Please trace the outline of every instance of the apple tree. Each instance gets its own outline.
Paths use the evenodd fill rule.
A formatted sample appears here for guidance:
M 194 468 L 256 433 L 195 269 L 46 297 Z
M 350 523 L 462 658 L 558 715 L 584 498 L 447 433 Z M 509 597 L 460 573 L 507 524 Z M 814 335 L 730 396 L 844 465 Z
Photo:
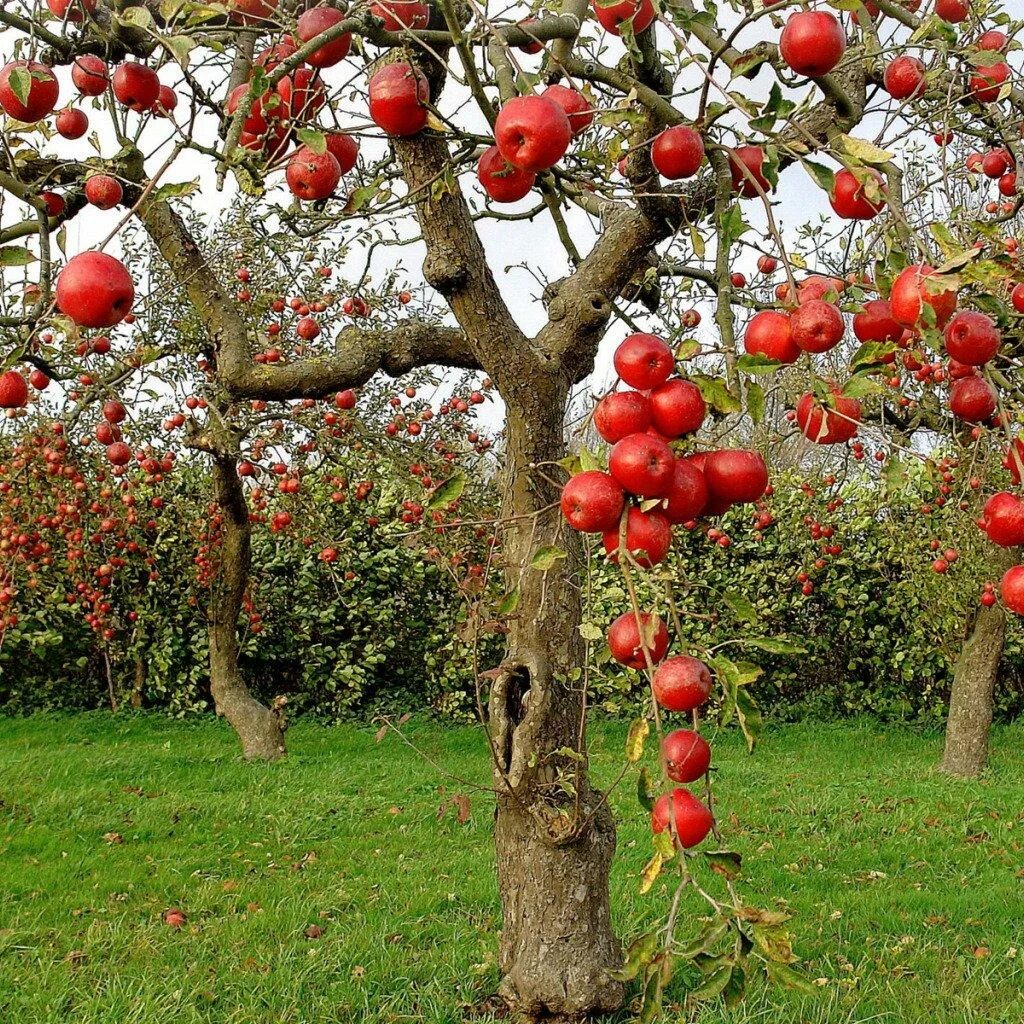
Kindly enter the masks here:
M 798 360 L 809 366 L 843 340 L 846 312 L 878 293 L 894 321 L 932 346 L 945 323 L 979 310 L 994 289 L 980 249 L 950 256 L 906 212 L 898 149 L 911 131 L 996 140 L 1018 161 L 1023 94 L 1008 8 L 959 0 L 842 0 L 818 7 L 626 0 L 504 10 L 452 1 L 379 0 L 367 7 L 252 0 L 109 3 L 104 0 L 19 0 L 0 11 L 11 58 L 0 73 L 6 144 L 1 161 L 3 264 L 26 267 L 26 287 L 5 290 L 6 359 L 47 363 L 51 341 L 157 314 L 169 289 L 183 291 L 202 330 L 211 410 L 223 404 L 321 401 L 363 385 L 381 371 L 394 377 L 427 366 L 486 374 L 504 402 L 499 533 L 507 616 L 505 656 L 483 674 L 494 764 L 503 997 L 532 1016 L 568 1017 L 618 1008 L 625 976 L 643 971 L 653 1008 L 671 971 L 677 905 L 665 931 L 633 948 L 625 964 L 611 922 L 607 879 L 616 837 L 606 797 L 588 779 L 585 734 L 584 532 L 599 531 L 622 569 L 628 599 L 606 638 L 613 657 L 651 674 L 656 712 L 692 703 L 708 683 L 700 667 L 669 651 L 668 627 L 633 574 L 655 564 L 673 529 L 767 494 L 765 460 L 750 446 L 721 449 L 720 428 L 745 414 L 756 427 L 780 393 L 761 378 Z M 391 323 L 363 317 L 270 362 L 236 286 L 211 259 L 193 219 L 217 205 L 222 188 L 249 196 L 253 218 L 294 237 L 297 252 L 315 235 L 361 237 L 421 261 L 423 283 L 445 308 L 444 318 L 412 311 Z M 834 224 L 879 217 L 878 262 L 847 296 L 828 275 L 803 276 L 779 223 L 787 201 L 827 201 Z M 613 444 L 609 457 L 567 453 L 566 416 L 610 332 L 616 344 L 615 371 L 630 388 L 597 430 Z M 655 802 L 656 865 L 672 860 L 688 876 L 691 848 L 713 830 L 713 808 L 682 787 Z M 851 443 L 860 418 L 856 383 L 824 381 L 796 404 L 796 422 L 812 440 Z M 735 931 L 737 953 L 696 957 L 710 972 L 702 993 L 738 997 L 754 925 L 731 896 L 724 927 Z M 234 447 L 212 439 L 229 572 L 246 562 Z M 787 280 L 741 335 L 745 278 L 734 262 L 749 250 L 782 266 Z M 137 275 L 106 249 L 129 220 L 146 231 L 162 262 Z M 661 751 L 671 781 L 698 778 L 707 753 L 693 730 Z M 279 749 L 278 723 L 246 703 L 236 725 L 262 757 Z M 970 418 L 990 420 L 998 395 L 984 372 L 959 383 Z M 688 287 L 711 295 L 713 340 L 691 338 L 697 318 L 679 299 Z M 748 724 L 744 670 L 713 666 Z M 506 274 L 518 238 L 522 267 L 537 285 L 512 289 Z M 23 404 L 17 369 L 4 380 L 3 405 Z M 237 619 L 220 622 L 221 650 L 229 664 Z M 1017 215 L 1017 181 L 1008 165 L 1000 184 Z M 1007 606 L 1019 609 L 1019 571 L 1002 586 Z M 71 245 L 78 223 L 104 224 L 89 241 Z M 631 733 L 630 758 L 643 747 L 643 725 Z M 772 942 L 784 976 L 788 946 Z

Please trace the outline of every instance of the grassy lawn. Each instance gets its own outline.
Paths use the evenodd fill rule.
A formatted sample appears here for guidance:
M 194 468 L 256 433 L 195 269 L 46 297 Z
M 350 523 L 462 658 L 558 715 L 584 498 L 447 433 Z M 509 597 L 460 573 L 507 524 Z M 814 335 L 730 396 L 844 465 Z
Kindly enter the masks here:
M 472 793 L 470 819 L 461 825 L 452 806 L 439 820 L 438 807 L 464 788 L 441 776 L 392 735 L 377 745 L 370 729 L 297 724 L 290 732 L 291 755 L 275 766 L 243 765 L 226 726 L 211 720 L 183 722 L 97 715 L 0 721 L 0 1020 L 7 1024 L 140 1024 L 352 1022 L 456 1022 L 494 987 L 497 912 L 489 835 L 493 805 L 486 794 Z M 759 906 L 782 900 L 796 910 L 796 946 L 812 976 L 824 979 L 816 999 L 760 989 L 735 1014 L 709 1007 L 701 1022 L 954 1024 L 1019 1024 L 1024 983 L 1024 728 L 997 730 L 992 775 L 979 785 L 949 781 L 932 771 L 941 745 L 937 736 L 862 724 L 839 726 L 806 725 L 769 730 L 759 754 L 749 759 L 731 733 L 715 742 L 721 820 L 746 861 L 742 891 Z M 645 821 L 628 785 L 615 798 L 621 845 L 613 881 L 619 929 L 627 936 L 667 905 L 661 882 L 644 898 L 635 893 L 649 850 Z M 446 770 L 485 784 L 488 762 L 476 730 L 411 724 L 412 739 Z M 597 771 L 608 779 L 621 759 L 625 727 L 603 724 L 592 732 Z M 178 932 L 162 924 L 162 911 L 176 904 L 186 910 L 189 924 Z M 311 924 L 324 930 L 318 939 L 303 935 Z

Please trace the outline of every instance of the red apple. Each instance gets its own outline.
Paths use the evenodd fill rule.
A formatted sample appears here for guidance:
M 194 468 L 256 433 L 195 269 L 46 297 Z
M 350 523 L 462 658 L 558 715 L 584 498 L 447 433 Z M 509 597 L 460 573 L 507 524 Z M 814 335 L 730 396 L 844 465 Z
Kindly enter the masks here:
M 1004 574 L 1001 585 L 1001 594 L 1003 602 L 1007 609 L 1018 615 L 1024 615 L 1024 566 L 1014 566 Z
M 137 112 L 149 111 L 159 99 L 160 82 L 155 71 L 141 64 L 129 61 L 123 63 L 116 68 L 112 81 L 114 94 L 119 102 Z
M 819 78 L 827 74 L 839 63 L 846 49 L 846 37 L 841 25 L 833 14 L 823 11 L 797 11 L 789 16 L 779 41 L 779 49 L 782 59 L 795 73 L 808 77 Z
M 645 512 L 632 506 L 627 513 L 626 540 L 626 547 L 640 565 L 650 567 L 663 561 L 671 547 L 672 533 L 671 523 L 657 511 Z M 619 537 L 619 524 L 617 520 L 614 525 L 605 530 L 603 537 L 604 548 L 612 562 L 618 562 Z
M 950 320 L 945 329 L 944 338 L 947 351 L 952 358 L 968 366 L 980 366 L 992 359 L 997 353 L 1001 340 L 1001 336 L 993 320 L 985 314 L 974 311 L 961 311 Z
M 857 313 L 853 319 L 853 331 L 858 340 L 863 343 L 872 342 L 878 343 L 895 342 L 901 338 L 904 330 L 904 326 L 893 318 L 890 303 L 883 299 L 875 299 L 865 303 L 862 311 Z
M 884 87 L 891 97 L 897 100 L 915 98 L 923 94 L 926 88 L 926 68 L 919 59 L 907 55 L 900 55 L 886 66 L 883 77 Z
M 708 453 L 705 460 L 703 470 L 710 497 L 733 504 L 754 502 L 762 496 L 768 485 L 768 473 L 766 465 L 760 454 L 754 451 L 738 449 L 728 449 Z
M 957 418 L 974 423 L 982 423 L 989 420 L 997 408 L 997 394 L 992 385 L 982 377 L 972 376 L 955 381 L 950 389 L 949 404 L 950 410 Z
M 323 82 L 315 69 L 300 67 L 278 81 L 273 90 L 282 102 L 275 108 L 268 100 L 263 108 L 269 117 L 288 118 L 294 121 L 311 121 L 327 101 L 326 92 Z
M 708 490 L 702 469 L 694 460 L 687 458 L 678 458 L 675 462 L 671 483 L 665 495 L 664 516 L 673 524 L 687 523 L 697 518 L 704 510 L 708 501 Z
M 595 17 L 605 30 L 615 35 L 620 35 L 622 24 L 631 20 L 631 25 L 634 35 L 638 35 L 647 29 L 653 21 L 656 13 L 651 0 L 625 0 L 605 6 L 595 0 L 592 1 Z
M 429 23 L 430 11 L 428 4 L 415 0 L 378 0 L 370 6 L 370 13 L 381 20 L 386 31 L 395 32 L 406 30 L 418 30 L 426 27 Z
M 705 805 L 688 790 L 676 787 L 670 794 L 663 794 L 655 803 L 652 813 L 652 831 L 656 833 L 663 832 L 673 827 L 675 837 L 681 846 L 688 849 L 699 845 L 711 831 L 714 821 L 711 813 Z
M 429 88 L 426 78 L 409 63 L 401 62 L 387 65 L 374 73 L 369 82 L 369 105 L 371 119 L 388 134 L 401 137 L 415 135 L 425 126 L 427 118 L 427 109 L 423 104 L 429 99 Z
M 24 123 L 35 123 L 50 114 L 56 106 L 59 94 L 59 84 L 52 70 L 40 62 L 19 60 L 8 63 L 0 72 L 0 106 L 8 116 Z
M 675 438 L 699 430 L 706 416 L 707 410 L 706 404 L 698 387 L 690 381 L 672 378 L 652 390 L 650 397 L 650 406 L 653 425 L 664 437 Z
M 614 479 L 629 493 L 646 498 L 663 496 L 670 487 L 674 471 L 675 458 L 666 443 L 647 433 L 629 435 L 615 444 L 609 456 L 609 471 Z
M 848 441 L 856 435 L 862 413 L 860 403 L 852 398 L 843 396 L 837 388 L 831 388 L 832 398 L 830 407 L 825 407 L 811 391 L 804 394 L 797 403 L 795 412 L 797 425 L 805 437 L 817 444 L 828 445 Z
M 1002 547 L 1016 547 L 1024 544 L 1024 503 L 1015 495 L 1006 491 L 993 494 L 985 504 L 982 515 L 983 528 L 990 541 Z
M 648 390 L 656 387 L 665 381 L 674 369 L 675 361 L 672 351 L 664 340 L 653 334 L 637 333 L 628 336 L 617 346 L 613 359 L 614 368 L 621 379 L 628 385 L 639 390 Z
M 84 188 L 84 193 L 88 202 L 100 209 L 105 210 L 111 209 L 121 201 L 123 194 L 122 186 L 116 179 L 108 175 L 98 174 L 87 179 Z
M 55 126 L 58 133 L 63 137 L 70 140 L 81 138 L 88 131 L 89 121 L 88 116 L 82 111 L 76 108 L 68 107 L 58 112 L 55 121 Z
M 93 96 L 102 95 L 109 81 L 109 70 L 105 61 L 99 57 L 88 53 L 75 58 L 71 74 L 73 84 L 82 95 Z
M 645 668 L 647 663 L 644 654 L 644 647 L 648 650 L 652 664 L 657 664 L 663 659 L 668 647 L 668 632 L 662 620 L 657 616 L 647 612 L 641 613 L 639 621 L 633 612 L 628 612 L 619 616 L 609 627 L 607 637 L 609 649 L 614 659 L 627 667 L 639 670 Z
M 131 450 L 126 443 L 119 441 L 115 441 L 107 447 L 107 458 L 111 465 L 118 466 L 126 466 L 131 460 Z
M 304 201 L 319 201 L 329 198 L 334 192 L 341 178 L 341 170 L 337 159 L 329 152 L 318 154 L 304 145 L 292 155 L 288 163 L 286 173 L 287 184 L 294 195 Z
M 595 408 L 593 418 L 595 428 L 604 440 L 613 444 L 631 434 L 645 432 L 650 425 L 652 414 L 648 398 L 636 391 L 612 392 L 603 397 Z
M 359 151 L 359 142 L 347 133 L 335 132 L 326 134 L 327 151 L 337 159 L 342 175 L 349 173 L 356 164 Z
M 62 20 L 66 20 L 70 23 L 81 23 L 84 15 L 95 11 L 97 0 L 46 0 L 48 8 L 55 17 Z
M 747 354 L 760 355 L 781 363 L 792 364 L 800 357 L 801 350 L 792 337 L 791 320 L 788 314 L 772 310 L 762 310 L 751 318 L 744 335 L 744 347 Z
M 565 113 L 574 137 L 580 135 L 593 121 L 595 114 L 592 104 L 579 90 L 561 85 L 555 84 L 547 87 L 541 95 L 545 98 L 557 104 Z
M 830 204 L 838 216 L 845 219 L 865 220 L 872 219 L 886 207 L 886 198 L 878 193 L 884 188 L 884 181 L 881 174 L 873 168 L 866 168 L 865 176 L 875 184 L 871 186 L 861 180 L 851 171 L 844 169 L 836 174 L 834 195 L 830 197 Z M 870 198 L 868 192 L 870 186 L 871 192 Z
M 542 96 L 528 95 L 509 99 L 499 111 L 494 128 L 496 145 L 507 161 L 515 167 L 536 173 L 547 170 L 560 160 L 567 150 L 572 137 L 572 131 L 564 110 L 556 103 Z
M 934 284 L 927 279 L 936 275 L 935 269 L 926 264 L 909 266 L 900 273 L 893 284 L 889 300 L 894 318 L 905 325 L 914 327 L 921 320 L 924 303 L 934 310 L 936 326 L 942 328 L 955 310 L 958 296 L 957 289 L 950 287 L 944 287 L 941 278 Z
M 312 40 L 345 20 L 345 15 L 336 8 L 321 6 L 306 11 L 300 15 L 297 22 L 296 35 L 303 44 Z M 348 55 L 351 44 L 351 33 L 343 33 L 330 42 L 326 43 L 305 58 L 306 63 L 315 68 L 324 68 L 336 65 Z
M 820 299 L 806 301 L 800 304 L 790 317 L 791 336 L 794 343 L 804 351 L 815 353 L 823 353 L 835 347 L 843 338 L 845 327 L 841 312 L 835 305 Z
M 1019 313 L 1024 313 L 1024 283 L 1018 283 L 1013 288 L 1010 295 L 1010 300 L 1014 310 Z
M 668 128 L 655 137 L 651 151 L 651 160 L 658 173 L 669 180 L 677 180 L 691 177 L 697 173 L 704 159 L 705 151 L 703 140 L 700 134 L 693 128 L 685 125 L 676 125 Z
M 959 24 L 967 19 L 971 11 L 970 0 L 936 0 L 935 11 L 936 16 L 951 24 Z
M 59 309 L 81 327 L 97 328 L 110 327 L 120 323 L 130 311 L 134 298 L 134 287 L 130 274 L 121 262 L 105 253 L 89 251 L 71 257 L 57 278 L 56 299 Z
M 0 375 L 0 408 L 9 409 L 24 407 L 27 403 L 29 395 L 27 381 L 15 370 L 8 370 Z
M 153 110 L 154 115 L 158 117 L 169 117 L 177 106 L 178 100 L 177 93 L 169 86 L 161 85 L 159 89 L 157 101 L 154 105 Z
M 490 198 L 497 202 L 504 203 L 517 202 L 526 196 L 534 186 L 537 174 L 513 166 L 502 156 L 497 146 L 490 146 L 483 152 L 478 163 L 477 174 L 479 182 Z
M 729 157 L 732 185 L 734 191 L 744 198 L 754 198 L 772 190 L 772 185 L 764 173 L 765 153 L 761 147 L 747 145 L 729 151 Z
M 689 712 L 703 705 L 709 697 L 712 687 L 712 678 L 708 667 L 696 658 L 680 655 L 664 660 L 656 669 L 652 677 L 652 690 L 655 698 L 661 707 L 668 711 Z
M 227 0 L 226 5 L 234 21 L 241 24 L 256 24 L 272 19 L 278 4 L 278 0 Z
M 661 750 L 666 776 L 674 782 L 686 783 L 693 782 L 705 775 L 709 770 L 711 758 L 711 749 L 706 740 L 695 731 L 687 729 L 678 729 L 666 735 L 661 743 Z
M 991 103 L 997 101 L 1003 84 L 1007 82 L 1011 74 L 1009 65 L 1004 62 L 1000 62 L 986 67 L 976 67 L 969 80 L 969 90 L 974 99 L 981 103 Z
M 625 497 L 622 489 L 616 481 L 606 473 L 594 470 L 576 474 L 567 483 L 563 489 L 560 501 L 561 511 L 571 527 L 581 532 L 595 533 L 618 528 L 619 520 L 624 507 Z

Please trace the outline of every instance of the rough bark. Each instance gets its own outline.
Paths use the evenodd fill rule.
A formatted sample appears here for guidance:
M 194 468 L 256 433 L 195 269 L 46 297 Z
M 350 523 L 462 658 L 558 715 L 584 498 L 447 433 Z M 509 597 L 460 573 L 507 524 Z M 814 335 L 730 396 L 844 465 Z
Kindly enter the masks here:
M 503 546 L 508 586 L 519 590 L 520 602 L 509 633 L 508 653 L 492 689 L 489 709 L 497 757 L 495 782 L 499 792 L 495 836 L 499 886 L 503 912 L 499 959 L 503 978 L 500 993 L 515 1009 L 533 1016 L 565 1019 L 614 1010 L 623 1002 L 623 986 L 608 975 L 621 961 L 620 947 L 610 924 L 609 871 L 615 847 L 615 830 L 609 809 L 589 780 L 585 756 L 580 587 L 582 560 L 579 540 L 560 529 L 556 488 L 532 467 L 564 456 L 563 421 L 568 383 L 552 374 L 536 375 L 533 404 L 508 407 Z M 529 567 L 534 551 L 555 543 L 569 555 L 547 574 Z M 581 752 L 580 761 L 555 753 L 564 747 Z
M 945 744 L 940 770 L 948 774 L 969 778 L 978 777 L 987 766 L 990 734 L 994 708 L 994 696 L 1006 632 L 1006 616 L 1003 607 L 998 603 L 989 608 L 981 606 L 975 612 L 955 667 L 946 729 Z M 993 562 L 1000 575 L 1013 563 L 1009 553 L 1001 549 Z
M 222 526 L 219 565 L 209 603 L 208 623 L 211 690 L 217 713 L 226 718 L 240 739 L 245 759 L 275 760 L 285 753 L 283 724 L 280 716 L 251 696 L 241 676 L 238 664 L 239 648 L 237 626 L 248 578 L 250 563 L 250 530 L 247 507 L 233 458 L 217 455 L 213 459 L 213 472 L 216 501 L 222 513 Z

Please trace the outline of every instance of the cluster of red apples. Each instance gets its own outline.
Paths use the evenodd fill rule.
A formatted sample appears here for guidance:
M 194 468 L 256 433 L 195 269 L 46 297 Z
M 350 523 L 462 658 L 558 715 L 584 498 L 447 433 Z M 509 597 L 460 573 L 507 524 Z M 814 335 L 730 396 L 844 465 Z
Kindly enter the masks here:
M 666 342 L 655 335 L 639 333 L 627 337 L 615 350 L 614 365 L 619 377 L 630 389 L 606 394 L 594 409 L 593 424 L 610 447 L 607 472 L 594 469 L 575 474 L 563 488 L 560 505 L 568 525 L 581 532 L 602 534 L 605 551 L 612 562 L 620 562 L 620 545 L 625 544 L 625 562 L 647 569 L 663 561 L 670 551 L 673 526 L 693 527 L 698 517 L 720 514 L 733 505 L 758 501 L 769 486 L 765 462 L 757 452 L 737 449 L 677 454 L 671 445 L 699 430 L 706 416 L 706 404 L 696 384 L 674 375 L 675 357 Z M 707 698 L 712 684 L 708 667 L 685 654 L 668 658 L 669 636 L 665 623 L 655 612 L 634 610 L 619 616 L 608 629 L 607 639 L 612 658 L 629 668 L 648 671 L 656 700 L 668 711 L 695 711 Z M 687 848 L 700 844 L 714 825 L 710 809 L 688 790 L 679 788 L 657 800 L 651 824 L 657 833 L 671 826 L 678 843 Z M 672 782 L 694 782 L 707 773 L 711 748 L 697 732 L 682 728 L 665 736 L 662 746 L 663 767 Z

